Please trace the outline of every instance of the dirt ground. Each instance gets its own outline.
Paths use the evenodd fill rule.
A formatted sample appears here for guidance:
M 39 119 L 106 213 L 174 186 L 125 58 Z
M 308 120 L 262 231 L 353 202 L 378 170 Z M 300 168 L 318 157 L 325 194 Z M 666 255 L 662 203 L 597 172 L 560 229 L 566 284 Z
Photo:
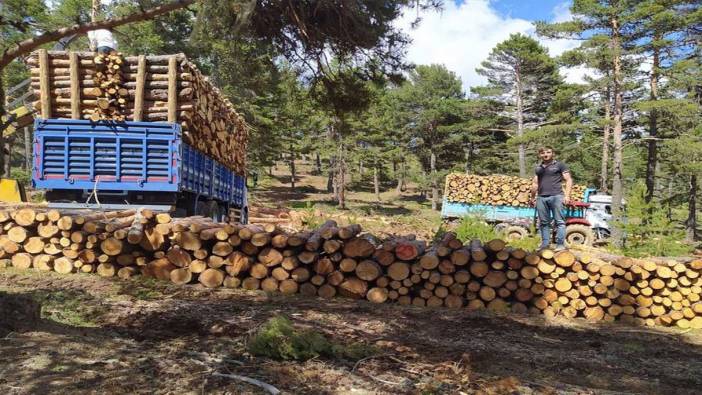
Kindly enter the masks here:
M 296 190 L 290 188 L 290 175 L 287 167 L 281 165 L 273 171 L 273 175 L 265 177 L 257 187 L 249 189 L 249 203 L 256 206 L 277 207 L 287 207 L 300 212 L 310 221 L 306 225 L 314 227 L 331 218 L 341 224 L 356 223 L 362 225 L 363 229 L 380 237 L 413 234 L 420 238 L 430 240 L 442 224 L 439 212 L 431 210 L 431 203 L 420 195 L 413 184 L 408 184 L 405 192 L 398 194 L 393 185 L 384 185 L 378 202 L 369 182 L 353 184 L 349 181 L 349 188 L 346 192 L 346 210 L 340 210 L 327 189 L 327 178 L 322 175 L 313 175 L 311 165 L 301 161 L 296 165 L 299 173 L 296 178 Z
M 344 299 L 324 300 L 315 298 L 270 296 L 259 292 L 221 289 L 214 291 L 194 286 L 179 287 L 152 281 L 106 279 L 91 275 L 20 272 L 9 269 L 0 271 L 0 362 L 0 389 L 4 394 L 47 393 L 193 393 L 266 393 L 258 387 L 217 374 L 235 374 L 263 381 L 291 394 L 361 394 L 556 393 L 573 394 L 636 393 L 689 394 L 702 392 L 702 332 L 661 329 L 647 329 L 608 324 L 594 325 L 579 321 L 547 321 L 542 317 L 496 315 L 492 313 L 382 305 Z M 297 327 L 316 330 L 340 344 L 363 344 L 375 351 L 370 357 L 359 360 L 317 358 L 306 362 L 287 362 L 252 356 L 247 352 L 246 341 L 269 318 L 285 314 Z

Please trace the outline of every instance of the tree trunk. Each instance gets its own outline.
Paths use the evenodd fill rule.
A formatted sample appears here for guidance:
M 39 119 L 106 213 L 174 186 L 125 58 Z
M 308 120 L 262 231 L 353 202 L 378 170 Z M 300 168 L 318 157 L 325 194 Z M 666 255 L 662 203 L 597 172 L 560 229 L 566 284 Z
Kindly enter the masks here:
M 296 171 L 295 166 L 295 155 L 294 151 L 293 146 L 294 145 L 290 144 L 290 149 L 289 156 L 290 154 L 289 162 L 291 174 L 291 188 L 294 192 L 295 188 Z
M 472 169 L 472 164 L 473 144 L 469 142 L 469 145 L 465 148 L 464 153 L 465 151 L 464 159 L 465 157 L 465 166 L 464 168 L 466 173 L 471 173 Z
M 339 174 L 337 182 L 338 182 L 337 190 L 338 194 L 338 207 L 341 209 L 346 209 L 345 202 L 345 163 L 343 159 L 342 159 L 339 164 L 340 165 L 339 170 Z
M 435 153 L 432 148 L 430 152 L 430 173 L 431 181 L 430 179 L 431 185 L 431 204 L 432 210 L 436 211 L 438 208 L 438 188 L 437 184 L 436 163 L 436 157 Z
M 613 219 L 612 242 L 615 247 L 621 247 L 623 242 L 623 235 L 621 227 L 622 218 L 623 178 L 622 116 L 623 106 L 622 99 L 621 47 L 619 25 L 619 19 L 615 16 L 611 18 L 612 36 L 613 62 L 613 93 L 614 97 L 613 120 L 613 172 L 612 195 L 612 211 Z
M 8 178 L 10 178 L 11 171 L 12 149 L 12 142 L 13 142 L 12 138 L 9 138 L 5 140 L 4 145 L 4 149 L 7 153 L 7 157 L 4 163 L 3 176 L 3 177 Z
M 25 170 L 30 171 L 32 167 L 31 163 L 32 159 L 31 132 L 29 127 L 26 127 L 23 129 L 24 133 L 24 139 L 25 161 Z
M 404 174 L 405 164 L 404 160 L 402 160 L 399 165 L 399 171 L 396 171 L 397 177 L 397 183 L 396 190 L 397 194 L 401 194 L 404 188 Z
M 364 174 L 364 168 L 363 161 L 361 158 L 359 161 L 359 175 L 362 177 Z
M 647 204 L 652 201 L 655 189 L 655 183 L 657 159 L 657 112 L 654 107 L 651 111 L 649 117 L 649 131 L 648 150 L 645 181 L 646 187 L 646 192 L 644 197 Z M 658 72 L 660 65 L 660 50 L 654 46 L 653 55 L 653 61 L 651 73 L 650 88 L 650 100 L 654 101 L 658 100 Z M 661 38 L 655 35 L 653 41 L 657 41 Z M 648 213 L 650 218 L 652 213 Z
M 336 186 L 334 183 L 334 173 L 336 173 L 336 158 L 332 156 L 332 157 L 329 158 L 329 170 L 327 174 L 327 192 L 331 193 L 335 191 L 336 190 Z M 334 193 L 335 197 L 336 200 L 336 193 Z
M 339 135 L 338 156 L 338 169 L 337 186 L 338 198 L 337 196 L 338 204 L 339 209 L 345 209 L 345 166 L 346 166 L 344 154 L 344 148 L 343 139 L 340 133 Z
M 379 173 L 378 166 L 377 163 L 374 167 L 374 175 L 373 173 L 374 179 L 373 178 L 374 184 L 374 191 L 377 203 L 378 202 L 380 202 L 380 198 L 379 177 Z
M 92 0 L 91 17 L 91 22 L 95 23 L 98 19 L 98 15 L 100 10 L 101 2 L 100 0 Z M 89 47 L 92 52 L 93 50 L 93 52 L 97 50 L 95 43 L 89 40 Z
M 609 86 L 607 86 L 605 94 L 605 101 L 604 105 L 605 115 L 605 123 L 603 133 L 602 158 L 601 163 L 600 186 L 600 190 L 606 194 L 608 191 L 608 173 L 609 151 L 609 144 L 611 128 L 610 122 L 611 112 L 611 91 Z
M 316 173 L 318 174 L 322 174 L 322 165 L 321 158 L 319 152 L 316 152 L 315 154 L 316 156 L 315 161 L 316 169 Z
M 697 236 L 696 199 L 698 190 L 698 186 L 697 175 L 691 175 L 689 181 L 688 213 L 688 217 L 685 223 L 686 230 L 687 240 L 693 242 L 698 240 Z
M 668 195 L 667 210 L 667 217 L 668 221 L 672 221 L 672 204 L 674 180 L 673 176 L 671 176 L 669 180 L 668 187 L 668 192 L 667 197 Z
M 0 117 L 5 115 L 6 100 L 4 86 L 2 76 L 2 68 L 0 68 Z M 0 169 L 4 169 L 5 157 L 4 149 L 0 149 Z M 0 148 L 4 146 L 4 129 L 0 129 Z
M 516 92 L 517 122 L 517 137 L 522 137 L 524 133 L 523 103 L 522 93 L 522 89 L 521 80 L 519 72 L 517 72 L 515 82 L 516 80 L 516 86 L 517 94 Z M 519 160 L 518 158 L 519 171 L 520 177 L 525 178 L 527 177 L 526 168 L 526 159 L 525 144 L 519 144 L 518 150 Z

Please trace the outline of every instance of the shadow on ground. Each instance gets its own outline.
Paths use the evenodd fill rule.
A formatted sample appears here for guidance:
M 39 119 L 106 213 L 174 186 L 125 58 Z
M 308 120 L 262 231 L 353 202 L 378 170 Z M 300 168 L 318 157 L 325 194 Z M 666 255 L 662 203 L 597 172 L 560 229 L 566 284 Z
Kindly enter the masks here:
M 362 212 L 367 213 L 370 215 L 397 216 L 404 215 L 408 215 L 414 213 L 414 211 L 401 206 L 389 205 L 384 204 L 365 204 L 354 207 Z
M 593 325 L 580 321 L 556 324 L 534 316 L 498 316 L 493 313 L 383 305 L 340 299 L 327 300 L 297 296 L 283 297 L 236 290 L 208 290 L 197 287 L 158 287 L 149 295 L 150 284 L 131 281 L 121 282 L 97 278 L 82 283 L 69 276 L 36 283 L 34 290 L 25 285 L 2 295 L 2 306 L 9 306 L 1 321 L 5 331 L 0 344 L 1 388 L 27 393 L 48 392 L 109 392 L 134 393 L 250 391 L 255 388 L 228 378 L 212 377 L 211 372 L 232 373 L 258 378 L 291 393 L 329 393 L 340 388 L 361 388 L 382 393 L 414 392 L 431 384 L 440 394 L 480 388 L 490 381 L 506 386 L 562 390 L 570 388 L 651 393 L 696 393 L 702 386 L 702 359 L 701 334 L 682 334 L 665 329 L 655 330 L 608 324 Z M 299 326 L 316 330 L 341 343 L 358 342 L 379 347 L 379 356 L 363 361 L 317 359 L 298 363 L 273 361 L 248 355 L 245 346 L 248 337 L 268 318 L 283 314 Z M 58 323 L 55 314 L 49 319 L 41 316 L 43 294 L 57 291 L 78 295 L 81 301 L 99 306 L 102 312 L 86 325 Z M 6 277 L 0 277 L 3 290 L 11 285 Z

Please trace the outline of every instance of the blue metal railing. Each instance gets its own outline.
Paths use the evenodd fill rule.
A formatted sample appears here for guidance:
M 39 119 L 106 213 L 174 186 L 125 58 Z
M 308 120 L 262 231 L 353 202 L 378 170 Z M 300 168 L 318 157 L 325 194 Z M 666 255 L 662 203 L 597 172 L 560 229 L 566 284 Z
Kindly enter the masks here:
M 95 123 L 85 120 L 53 119 L 36 119 L 35 124 L 33 178 L 35 188 L 74 190 L 134 191 L 193 192 L 205 198 L 212 198 L 238 205 L 243 204 L 245 191 L 245 179 L 220 163 L 182 142 L 180 126 L 176 124 L 152 122 L 101 122 Z

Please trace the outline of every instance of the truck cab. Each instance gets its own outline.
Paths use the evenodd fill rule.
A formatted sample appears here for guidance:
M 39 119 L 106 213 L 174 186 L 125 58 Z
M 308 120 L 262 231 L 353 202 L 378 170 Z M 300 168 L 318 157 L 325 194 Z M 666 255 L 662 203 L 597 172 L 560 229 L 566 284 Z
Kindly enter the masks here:
M 610 223 L 612 219 L 611 205 L 613 196 L 595 192 L 588 195 L 588 200 L 589 206 L 586 212 L 586 218 L 591 225 L 597 239 L 602 240 L 609 238 L 611 232 L 610 227 Z

